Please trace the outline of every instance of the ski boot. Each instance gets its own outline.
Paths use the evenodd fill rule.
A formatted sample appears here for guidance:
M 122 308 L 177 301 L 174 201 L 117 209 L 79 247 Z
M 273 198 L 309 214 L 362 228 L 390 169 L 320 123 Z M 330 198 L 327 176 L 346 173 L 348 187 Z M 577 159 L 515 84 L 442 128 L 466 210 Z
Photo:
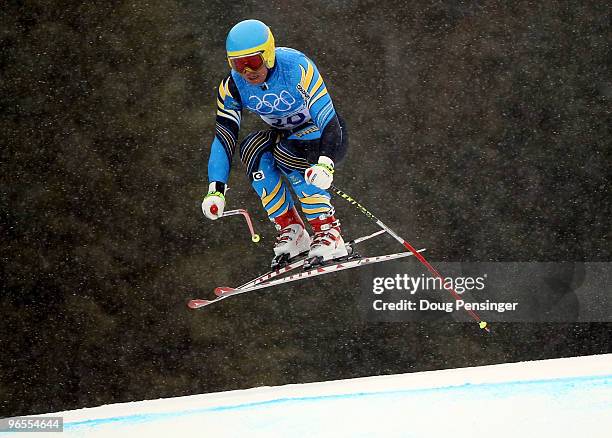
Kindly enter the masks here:
M 314 235 L 307 259 L 304 264 L 304 269 L 308 269 L 322 265 L 326 262 L 333 260 L 346 260 L 349 256 L 349 250 L 352 254 L 352 245 L 346 245 L 341 235 L 340 228 L 340 222 L 333 215 L 328 217 L 314 219 L 309 221 L 314 231 Z
M 270 266 L 274 270 L 282 268 L 288 264 L 296 257 L 302 255 L 306 255 L 310 248 L 311 240 L 309 235 L 305 228 L 304 224 L 295 207 L 291 207 L 288 211 L 273 219 L 276 227 L 279 232 L 274 249 L 274 257 Z

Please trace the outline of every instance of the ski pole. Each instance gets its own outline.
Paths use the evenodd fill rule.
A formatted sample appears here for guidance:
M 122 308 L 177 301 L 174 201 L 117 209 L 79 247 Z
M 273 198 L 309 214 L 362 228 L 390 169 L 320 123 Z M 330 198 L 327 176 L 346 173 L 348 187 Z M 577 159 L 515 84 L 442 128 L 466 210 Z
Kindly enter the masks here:
M 251 238 L 254 243 L 260 242 L 260 235 L 255 232 L 253 226 L 252 221 L 248 212 L 244 209 L 238 209 L 234 210 L 225 211 L 220 217 L 225 217 L 235 215 L 241 215 L 245 218 L 248 227 L 251 234 Z
M 428 262 L 424 256 L 420 253 L 409 243 L 392 230 L 373 214 L 357 201 L 349 195 L 333 185 L 331 185 L 330 190 L 358 208 L 363 214 L 375 222 L 380 227 L 388 233 L 406 248 L 415 255 L 415 256 L 433 275 L 439 278 L 444 286 L 458 302 L 462 297 L 456 292 L 439 272 Z M 480 328 L 490 332 L 488 325 L 477 313 L 470 309 L 466 309 L 466 312 L 478 323 Z

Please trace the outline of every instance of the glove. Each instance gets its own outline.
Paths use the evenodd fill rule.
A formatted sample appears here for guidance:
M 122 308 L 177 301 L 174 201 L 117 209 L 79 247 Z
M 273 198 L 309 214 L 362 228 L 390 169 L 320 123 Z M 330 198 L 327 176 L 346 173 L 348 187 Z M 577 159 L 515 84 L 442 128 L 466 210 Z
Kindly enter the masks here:
M 208 194 L 204 198 L 202 204 L 202 210 L 205 216 L 211 220 L 215 220 L 221 217 L 223 213 L 225 205 L 225 184 L 218 182 L 210 182 Z
M 328 189 L 330 187 L 333 180 L 334 166 L 334 161 L 325 156 L 320 156 L 316 165 L 312 166 L 305 171 L 306 182 L 324 190 Z

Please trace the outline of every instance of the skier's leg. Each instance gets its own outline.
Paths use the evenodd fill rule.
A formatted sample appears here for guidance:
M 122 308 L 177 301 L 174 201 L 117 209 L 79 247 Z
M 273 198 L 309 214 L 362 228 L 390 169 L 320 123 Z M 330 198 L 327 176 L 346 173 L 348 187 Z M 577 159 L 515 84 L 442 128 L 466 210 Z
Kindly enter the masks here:
M 279 167 L 286 175 L 300 201 L 302 210 L 315 233 L 309 253 L 309 259 L 319 258 L 320 262 L 348 255 L 347 250 L 343 239 L 341 235 L 340 222 L 335 216 L 335 211 L 331 203 L 331 197 L 330 193 L 306 182 L 304 178 L 304 172 L 318 157 L 318 153 L 320 133 L 313 124 L 281 140 L 274 148 L 274 156 Z
M 334 208 L 331 203 L 331 196 L 328 191 L 319 188 L 313 185 L 309 184 L 305 181 L 303 172 L 294 171 L 288 175 L 289 182 L 291 180 L 292 187 L 299 199 L 302 211 L 305 215 L 314 232 L 314 236 L 310 248 L 308 257 L 312 259 L 316 258 L 320 258 L 319 262 L 346 256 L 347 252 L 346 246 L 341 234 L 340 222 L 336 217 Z
M 277 267 L 301 253 L 310 250 L 310 237 L 295 207 L 294 202 L 274 158 L 272 151 L 277 141 L 277 132 L 271 131 L 259 131 L 252 133 L 244 139 L 240 146 L 240 155 L 253 188 L 259 196 L 269 218 L 275 225 L 279 233 L 274 250 L 275 256 L 272 263 L 272 267 Z

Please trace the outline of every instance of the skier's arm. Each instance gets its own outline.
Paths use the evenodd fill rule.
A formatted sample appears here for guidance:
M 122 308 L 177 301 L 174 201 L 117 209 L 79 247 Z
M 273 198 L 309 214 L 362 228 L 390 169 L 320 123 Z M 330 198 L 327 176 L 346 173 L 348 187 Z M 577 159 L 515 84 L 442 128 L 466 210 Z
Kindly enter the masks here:
M 334 161 L 336 161 L 336 153 L 343 141 L 343 135 L 339 120 L 335 112 L 334 115 L 324 128 L 323 127 L 320 143 L 320 155 L 329 157 Z
M 233 155 L 235 151 L 240 126 L 242 106 L 237 88 L 231 76 L 231 74 L 220 83 L 217 96 L 217 111 L 215 133 L 208 163 L 208 170 L 209 190 L 202 204 L 202 210 L 207 217 L 214 220 L 222 215 L 225 204 L 225 197 L 226 185 L 229 177 Z
M 231 76 L 229 74 L 221 83 L 218 89 L 217 98 L 217 111 L 215 131 L 215 135 L 211 147 L 211 151 L 208 164 L 208 176 L 209 182 L 218 181 L 226 184 L 230 173 L 232 158 L 235 151 L 238 134 L 240 127 L 242 105 L 237 88 Z
M 306 92 L 309 97 L 307 104 L 312 120 L 322 133 L 320 143 L 320 155 L 327 156 L 332 160 L 336 160 L 336 152 L 342 142 L 342 133 L 338 119 L 334 108 L 333 103 L 323 79 L 314 63 L 305 56 L 300 63 L 301 75 L 302 73 L 300 84 Z
M 318 163 L 308 169 L 305 174 L 306 181 L 323 189 L 329 188 L 333 180 L 334 166 L 338 149 L 342 143 L 342 131 L 332 101 L 322 77 L 313 62 L 305 57 L 300 64 L 302 75 L 300 84 L 306 92 L 309 97 L 307 105 L 311 115 L 312 120 L 321 132 L 320 145 Z

